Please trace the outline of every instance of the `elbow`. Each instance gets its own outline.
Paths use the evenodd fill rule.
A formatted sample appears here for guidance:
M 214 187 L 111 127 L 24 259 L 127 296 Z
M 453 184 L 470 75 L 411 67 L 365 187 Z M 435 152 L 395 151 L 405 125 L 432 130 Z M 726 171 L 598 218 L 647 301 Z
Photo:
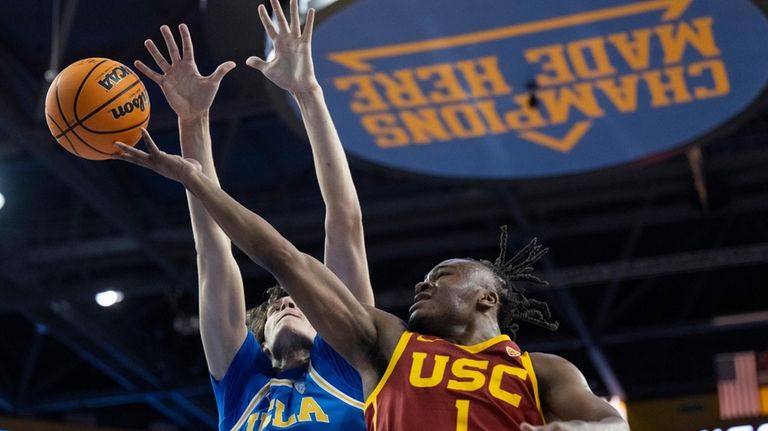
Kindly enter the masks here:
M 362 234 L 363 229 L 361 208 L 358 203 L 350 203 L 352 204 L 328 206 L 325 224 L 325 228 L 328 235 L 332 237 L 336 237 L 347 238 L 351 235 Z

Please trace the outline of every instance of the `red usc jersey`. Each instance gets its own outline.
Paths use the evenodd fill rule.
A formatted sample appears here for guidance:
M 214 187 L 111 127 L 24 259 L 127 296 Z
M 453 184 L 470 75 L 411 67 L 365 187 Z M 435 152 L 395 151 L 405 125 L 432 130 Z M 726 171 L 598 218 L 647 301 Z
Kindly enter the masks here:
M 525 422 L 536 425 L 544 424 L 539 398 L 536 377 L 528 352 L 523 352 L 507 335 L 500 335 L 477 345 L 465 346 L 453 344 L 443 339 L 405 331 L 400 339 L 385 373 L 365 404 L 365 417 L 368 431 L 405 431 L 416 430 L 439 431 L 482 431 L 517 430 L 520 423 Z

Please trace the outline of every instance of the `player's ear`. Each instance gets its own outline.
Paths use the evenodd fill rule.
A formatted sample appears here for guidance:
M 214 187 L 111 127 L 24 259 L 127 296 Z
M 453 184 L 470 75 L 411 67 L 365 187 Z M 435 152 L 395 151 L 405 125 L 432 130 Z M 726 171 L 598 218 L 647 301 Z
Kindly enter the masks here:
M 482 310 L 486 310 L 495 307 L 499 303 L 500 299 L 498 294 L 495 289 L 490 288 L 486 288 L 483 292 L 478 301 L 478 307 Z
M 262 349 L 263 351 L 271 361 L 273 358 L 271 352 L 271 351 L 267 345 L 265 344 L 267 343 L 262 343 Z

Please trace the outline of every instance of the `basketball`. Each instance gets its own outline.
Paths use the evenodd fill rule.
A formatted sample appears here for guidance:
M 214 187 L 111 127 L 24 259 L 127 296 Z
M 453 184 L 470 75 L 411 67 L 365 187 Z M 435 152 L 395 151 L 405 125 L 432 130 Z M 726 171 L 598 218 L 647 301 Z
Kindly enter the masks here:
M 133 146 L 141 139 L 140 127 L 147 127 L 150 113 L 149 99 L 145 87 L 135 72 L 121 63 L 106 58 L 88 58 L 73 63 L 58 74 L 51 84 L 46 97 L 45 110 L 46 120 L 50 131 L 59 144 L 73 154 L 91 160 L 103 160 L 110 159 L 111 154 L 117 151 L 113 145 L 113 141 L 120 141 Z

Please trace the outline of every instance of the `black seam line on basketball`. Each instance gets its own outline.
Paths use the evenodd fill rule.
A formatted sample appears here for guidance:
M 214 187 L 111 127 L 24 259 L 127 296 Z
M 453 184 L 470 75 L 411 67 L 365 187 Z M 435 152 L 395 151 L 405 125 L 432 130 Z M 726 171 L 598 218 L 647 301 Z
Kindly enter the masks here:
M 60 80 L 58 76 L 56 82 L 56 93 L 55 91 L 56 102 L 59 112 L 66 126 L 69 127 L 69 124 L 61 106 L 61 102 L 59 94 L 59 87 L 60 89 L 59 82 Z M 58 139 L 58 136 L 54 136 L 55 139 Z
M 80 124 L 80 127 L 89 132 L 95 134 L 105 134 L 118 133 L 130 130 L 134 128 L 139 126 L 147 121 L 150 115 L 147 115 L 142 121 L 138 123 L 124 129 L 117 130 L 101 131 L 93 130 L 87 127 L 83 124 Z
M 77 122 L 68 127 L 69 128 L 63 132 L 66 133 L 75 127 L 76 127 L 91 117 L 96 114 L 103 108 L 114 101 L 117 98 L 121 96 L 137 85 L 142 82 L 137 78 L 137 80 L 129 86 L 97 108 L 93 111 L 81 119 Z
M 93 66 L 82 80 L 76 92 L 73 102 L 73 110 L 74 120 L 73 120 L 75 124 L 78 124 L 82 121 L 78 118 L 77 111 L 77 103 L 80 95 L 85 84 L 87 80 L 94 71 L 102 64 L 109 60 L 105 59 Z
M 104 155 L 111 156 L 112 153 L 105 152 L 93 146 L 84 139 L 73 129 L 72 131 L 71 129 L 71 133 L 75 136 L 83 143 L 92 150 L 96 152 Z
M 64 137 L 71 148 L 73 153 L 77 154 L 75 155 L 80 155 L 76 148 L 69 138 L 65 133 L 63 136 Z M 47 114 L 48 117 L 55 126 L 60 132 L 62 129 L 55 120 L 50 114 Z

